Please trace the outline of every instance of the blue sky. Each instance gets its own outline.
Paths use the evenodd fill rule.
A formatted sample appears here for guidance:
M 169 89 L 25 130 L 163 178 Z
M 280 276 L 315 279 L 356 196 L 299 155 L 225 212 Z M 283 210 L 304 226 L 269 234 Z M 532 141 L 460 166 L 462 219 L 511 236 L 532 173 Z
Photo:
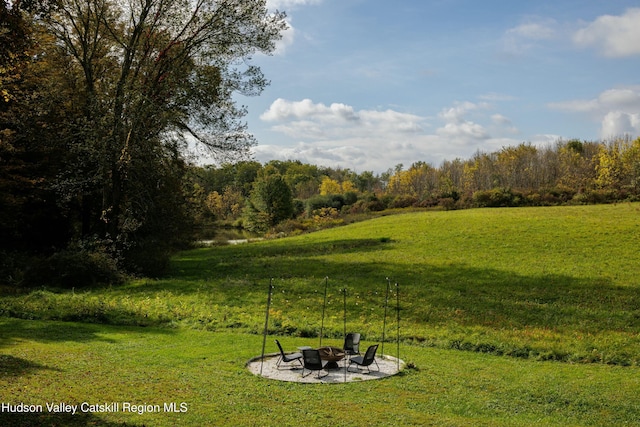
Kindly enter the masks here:
M 637 1 L 615 0 L 526 0 L 412 0 L 267 0 L 270 9 L 286 10 L 290 27 L 273 56 L 256 55 L 253 59 L 272 83 L 259 97 L 237 99 L 248 108 L 247 124 L 259 142 L 252 155 L 260 161 L 296 159 L 307 163 L 380 173 L 401 163 L 407 167 L 417 160 L 439 166 L 443 160 L 468 159 L 477 151 L 491 152 L 523 142 L 544 146 L 562 139 L 600 140 L 627 134 L 640 136 L 640 5 Z

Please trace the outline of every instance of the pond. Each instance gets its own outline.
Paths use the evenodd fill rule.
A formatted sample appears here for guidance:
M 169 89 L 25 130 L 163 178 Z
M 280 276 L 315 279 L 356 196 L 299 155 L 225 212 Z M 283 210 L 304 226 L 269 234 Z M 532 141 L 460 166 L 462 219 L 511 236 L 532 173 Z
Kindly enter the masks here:
M 218 228 L 208 233 L 207 232 L 208 238 L 200 241 L 200 243 L 211 245 L 214 244 L 234 244 L 245 243 L 252 240 L 261 240 L 262 236 L 259 234 L 251 232 L 241 228 L 230 228 Z

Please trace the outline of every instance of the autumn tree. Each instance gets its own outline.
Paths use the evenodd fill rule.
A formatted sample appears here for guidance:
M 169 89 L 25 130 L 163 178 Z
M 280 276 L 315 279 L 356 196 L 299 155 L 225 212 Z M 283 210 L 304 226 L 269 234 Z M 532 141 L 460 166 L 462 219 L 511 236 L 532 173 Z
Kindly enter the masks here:
M 342 186 L 338 181 L 327 176 L 324 176 L 321 182 L 319 187 L 319 191 L 320 195 L 324 195 L 341 194 L 342 192 Z
M 596 176 L 596 163 L 598 154 L 600 150 L 600 144 L 591 142 L 585 142 L 574 139 L 566 142 L 559 141 L 556 148 L 559 169 L 558 178 L 558 185 L 571 189 L 575 192 L 583 192 L 589 189 L 593 186 Z
M 68 159 L 68 148 L 64 142 L 69 133 L 66 122 L 77 117 L 69 106 L 69 99 L 72 95 L 62 82 L 65 77 L 65 68 L 60 66 L 53 39 L 25 13 L 15 8 L 8 9 L 6 3 L 2 2 L 0 8 L 0 56 L 2 60 L 0 67 L 0 155 L 0 248 L 46 254 L 57 248 L 65 246 L 72 233 L 73 219 L 66 211 L 60 208 L 60 200 L 56 191 L 56 181 L 61 169 Z
M 282 221 L 292 218 L 294 212 L 293 199 L 291 191 L 289 186 L 279 172 L 273 168 L 265 168 L 255 182 L 245 210 L 245 227 L 252 231 L 264 231 Z
M 74 89 L 75 100 L 82 114 L 80 120 L 73 121 L 71 136 L 75 162 L 63 178 L 66 194 L 73 194 L 80 207 L 83 233 L 98 233 L 114 242 L 114 250 L 126 256 L 146 251 L 169 238 L 188 234 L 175 233 L 175 227 L 188 220 L 182 181 L 186 168 L 183 153 L 189 140 L 196 141 L 216 156 L 242 155 L 254 142 L 241 120 L 246 111 L 234 103 L 233 94 L 257 95 L 267 83 L 259 68 L 246 64 L 255 52 L 271 53 L 285 25 L 283 13 L 268 13 L 264 0 L 149 0 L 135 1 L 99 0 L 61 1 L 58 9 L 45 21 L 48 29 L 57 39 L 67 72 L 67 84 Z M 73 174 L 75 170 L 84 172 L 79 178 Z
M 640 195 L 640 138 L 638 138 L 633 141 L 628 143 L 621 156 L 622 166 L 622 173 L 625 178 L 623 185 L 636 195 Z

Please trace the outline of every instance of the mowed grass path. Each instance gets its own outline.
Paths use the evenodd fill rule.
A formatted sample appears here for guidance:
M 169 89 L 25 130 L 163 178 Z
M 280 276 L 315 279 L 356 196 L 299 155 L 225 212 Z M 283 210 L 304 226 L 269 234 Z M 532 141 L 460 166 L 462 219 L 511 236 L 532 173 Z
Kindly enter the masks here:
M 0 314 L 34 321 L 1 319 L 0 352 L 7 367 L 0 393 L 0 401 L 49 400 L 59 395 L 74 401 L 91 399 L 159 402 L 178 400 L 191 404 L 187 414 L 145 414 L 98 414 L 85 420 L 173 425 L 232 424 L 240 417 L 250 425 L 293 425 L 303 420 L 343 423 L 355 418 L 381 425 L 611 425 L 636 424 L 640 413 L 635 397 L 640 390 L 638 366 L 640 359 L 640 280 L 638 276 L 640 232 L 640 204 L 599 206 L 421 212 L 390 216 L 294 238 L 189 251 L 175 258 L 170 276 L 160 280 L 136 280 L 122 287 L 59 293 L 44 290 L 0 299 Z M 276 383 L 251 376 L 243 367 L 247 359 L 260 353 L 268 284 L 272 277 L 274 286 L 267 351 L 275 351 L 272 336 L 278 334 L 287 347 L 318 343 L 325 278 L 329 277 L 325 326 L 326 339 L 338 344 L 343 331 L 343 292 L 347 290 L 347 329 L 361 331 L 367 343 L 381 342 L 386 282 L 399 283 L 401 358 L 417 367 L 398 377 L 378 382 L 328 388 Z M 76 364 L 95 359 L 85 385 L 68 388 Z M 391 287 L 387 340 L 396 340 L 395 286 Z M 54 322 L 58 320 L 129 325 L 124 327 Z M 184 376 L 184 394 L 172 388 Z M 384 353 L 395 354 L 395 343 L 387 342 Z M 129 386 L 115 382 L 133 378 Z M 41 380 L 50 387 L 33 387 Z

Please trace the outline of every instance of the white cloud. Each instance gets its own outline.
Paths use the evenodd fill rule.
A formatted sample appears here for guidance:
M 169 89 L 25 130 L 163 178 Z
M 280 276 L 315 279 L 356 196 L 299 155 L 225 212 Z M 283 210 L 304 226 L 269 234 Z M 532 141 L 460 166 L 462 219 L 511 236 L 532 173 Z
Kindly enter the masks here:
M 511 126 L 512 124 L 511 120 L 507 117 L 501 114 L 495 114 L 491 116 L 492 120 L 495 124 L 500 125 Z
M 555 21 L 549 20 L 544 22 L 526 23 L 508 30 L 507 34 L 521 39 L 538 40 L 546 40 L 551 39 L 555 36 L 556 32 L 552 27 Z
M 283 123 L 273 127 L 273 129 L 293 137 L 319 139 L 326 137 L 334 137 L 342 135 L 355 135 L 372 132 L 393 133 L 413 133 L 421 131 L 424 119 L 415 115 L 389 110 L 384 111 L 368 110 L 355 111 L 353 107 L 340 103 L 333 103 L 328 106 L 321 103 L 315 103 L 308 98 L 301 101 L 289 101 L 280 98 L 273 102 L 268 110 L 259 117 L 264 121 Z
M 517 98 L 511 95 L 504 94 L 491 92 L 479 96 L 478 98 L 485 101 L 497 102 L 508 101 L 513 101 L 517 99 Z
M 276 42 L 275 55 L 284 55 L 288 47 L 294 44 L 296 35 L 296 30 L 293 26 L 291 22 L 291 17 L 286 17 L 285 20 L 287 27 L 282 33 L 282 38 Z
M 439 115 L 439 117 L 445 120 L 451 122 L 460 123 L 465 121 L 465 116 L 470 113 L 477 110 L 483 109 L 487 109 L 491 106 L 487 103 L 480 103 L 478 104 L 467 101 L 463 102 L 456 102 L 453 107 L 443 109 Z
M 267 0 L 267 8 L 270 10 L 285 10 L 299 6 L 303 6 L 316 4 L 320 4 L 323 0 Z
M 490 138 L 488 131 L 481 125 L 467 119 L 467 115 L 478 110 L 485 110 L 489 108 L 489 104 L 485 103 L 478 104 L 466 101 L 449 108 L 443 109 L 439 116 L 443 120 L 445 121 L 445 125 L 436 131 L 437 134 L 450 140 L 455 143 L 464 145 L 473 140 L 485 140 Z
M 291 14 L 287 13 L 287 17 L 285 19 L 287 27 L 282 34 L 282 39 L 276 42 L 276 46 L 275 55 L 284 55 L 289 47 L 293 45 L 298 34 L 296 29 L 292 23 L 292 18 Z M 314 5 L 322 3 L 323 0 L 268 0 L 266 5 L 268 10 L 273 11 L 278 10 L 287 12 L 292 9 L 302 6 Z
M 549 104 L 550 108 L 562 111 L 589 114 L 593 119 L 601 122 L 601 128 L 600 133 L 602 138 L 616 137 L 622 135 L 628 135 L 635 136 L 640 135 L 640 86 L 631 86 L 605 90 L 597 98 L 584 100 L 575 100 Z
M 351 106 L 341 103 L 323 104 L 307 99 L 296 101 L 277 99 L 261 116 L 262 120 L 272 124 L 271 130 L 293 138 L 289 146 L 259 145 L 254 151 L 256 158 L 261 161 L 276 159 L 295 159 L 315 164 L 381 172 L 399 163 L 408 165 L 416 161 L 426 161 L 435 164 L 458 157 L 467 158 L 477 150 L 492 151 L 518 142 L 502 136 L 517 132 L 511 121 L 504 115 L 487 113 L 492 107 L 486 103 L 458 102 L 452 106 L 443 109 L 436 118 L 429 118 L 390 109 L 382 110 L 358 110 Z M 491 127 L 486 127 L 480 122 L 485 122 Z M 430 123 L 436 120 L 440 123 Z
M 597 49 L 605 56 L 614 58 L 640 55 L 640 8 L 632 8 L 627 10 L 624 14 L 619 16 L 605 15 L 599 17 L 594 21 L 574 34 L 573 39 L 576 44 L 583 47 L 593 47 Z
M 598 113 L 607 112 L 613 110 L 631 110 L 636 113 L 640 108 L 640 86 L 630 86 L 607 90 L 601 93 L 597 98 L 585 100 L 575 100 L 549 104 L 550 108 L 572 112 L 589 112 Z
M 503 37 L 503 47 L 506 53 L 512 55 L 520 55 L 533 48 L 542 42 L 554 39 L 557 35 L 557 21 L 550 19 L 536 19 L 522 24 L 507 30 Z
M 602 121 L 602 125 L 601 134 L 603 138 L 608 138 L 617 137 L 623 135 L 631 135 L 635 136 L 640 134 L 640 113 L 633 114 L 617 111 L 606 114 Z

